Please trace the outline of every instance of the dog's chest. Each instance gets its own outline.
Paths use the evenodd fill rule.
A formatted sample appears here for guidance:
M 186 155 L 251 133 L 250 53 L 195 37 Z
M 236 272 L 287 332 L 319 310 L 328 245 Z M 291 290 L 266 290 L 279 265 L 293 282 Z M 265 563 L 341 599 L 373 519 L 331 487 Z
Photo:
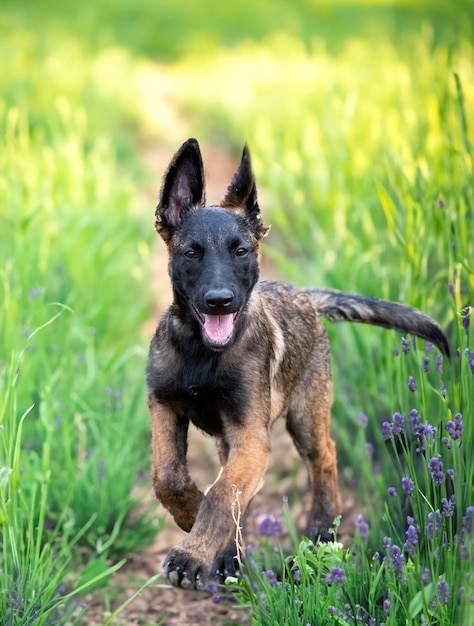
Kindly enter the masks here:
M 230 420 L 237 423 L 243 421 L 246 408 L 246 383 L 239 371 L 230 372 L 224 371 L 214 363 L 205 362 L 197 363 L 182 363 L 170 376 L 170 371 L 165 367 L 156 369 L 153 386 L 155 395 L 159 401 L 169 405 L 172 410 L 188 419 L 198 428 L 213 436 L 219 436 L 223 434 L 225 420 Z

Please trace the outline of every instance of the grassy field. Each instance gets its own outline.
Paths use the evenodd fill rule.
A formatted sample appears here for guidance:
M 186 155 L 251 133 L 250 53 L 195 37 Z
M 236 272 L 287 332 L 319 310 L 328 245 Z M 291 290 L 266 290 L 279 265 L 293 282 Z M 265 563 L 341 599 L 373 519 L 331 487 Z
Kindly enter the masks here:
M 351 485 L 361 507 L 352 547 L 316 546 L 295 539 L 295 554 L 290 560 L 272 550 L 276 538 L 264 538 L 243 580 L 229 581 L 258 624 L 411 624 L 454 625 L 474 623 L 473 539 L 474 345 L 470 308 L 474 299 L 474 11 L 470 2 L 300 1 L 217 3 L 209 1 L 84 3 L 36 2 L 3 2 L 0 12 L 2 38 L 0 74 L 0 536 L 0 615 L 8 626 L 86 623 L 85 593 L 99 587 L 112 596 L 113 574 L 129 553 L 151 541 L 161 525 L 136 495 L 148 480 L 149 439 L 143 373 L 147 347 L 143 329 L 151 314 L 150 287 L 153 201 L 146 190 L 159 184 L 145 168 L 143 155 L 152 145 L 170 155 L 189 134 L 224 149 L 237 160 L 244 141 L 250 145 L 266 219 L 272 223 L 272 234 L 265 250 L 283 276 L 299 284 L 323 285 L 402 301 L 426 310 L 448 330 L 453 350 L 451 363 L 424 344 L 386 331 L 341 325 L 330 327 L 336 394 L 333 425 L 342 480 Z

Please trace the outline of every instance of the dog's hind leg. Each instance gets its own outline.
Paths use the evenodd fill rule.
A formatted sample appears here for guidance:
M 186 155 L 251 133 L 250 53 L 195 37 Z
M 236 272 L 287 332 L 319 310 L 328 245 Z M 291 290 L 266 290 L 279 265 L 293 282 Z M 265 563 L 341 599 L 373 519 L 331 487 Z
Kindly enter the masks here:
M 307 536 L 314 541 L 319 538 L 324 541 L 332 540 L 331 534 L 327 531 L 333 527 L 334 519 L 343 512 L 339 493 L 336 451 L 335 446 L 330 436 L 330 411 L 332 403 L 332 385 L 327 376 L 321 377 L 316 374 L 314 379 L 318 384 L 301 385 L 301 390 L 297 391 L 287 418 L 287 428 L 302 458 L 309 467 L 312 491 L 312 503 Z

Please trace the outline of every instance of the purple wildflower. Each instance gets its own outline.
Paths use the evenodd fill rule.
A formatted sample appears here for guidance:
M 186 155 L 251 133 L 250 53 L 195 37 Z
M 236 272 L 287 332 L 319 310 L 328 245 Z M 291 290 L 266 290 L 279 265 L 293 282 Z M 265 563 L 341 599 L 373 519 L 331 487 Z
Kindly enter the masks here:
M 448 286 L 448 290 L 451 296 L 454 296 L 455 292 L 453 283 L 449 283 Z
M 391 548 L 392 564 L 393 562 L 394 569 L 397 574 L 402 574 L 403 570 L 404 556 L 401 551 L 398 545 L 394 544 Z
M 452 446 L 451 447 L 451 443 L 446 437 L 442 437 L 441 439 L 441 443 L 444 445 L 446 445 L 447 449 L 450 450 Z
M 416 546 L 418 545 L 418 537 L 417 528 L 412 524 L 410 524 L 407 529 L 406 534 L 407 538 L 404 545 L 405 552 L 412 555 Z
M 410 497 L 412 496 L 414 489 L 414 483 L 411 477 L 403 477 L 401 483 L 402 483 L 402 487 L 405 494 Z
M 389 495 L 392 497 L 396 497 L 397 496 L 397 492 L 395 488 L 391 486 L 387 489 Z
M 471 351 L 469 354 L 469 362 L 471 371 L 474 375 L 474 351 Z
M 280 537 L 283 533 L 282 525 L 281 520 L 268 515 L 265 515 L 259 523 L 258 528 L 259 533 L 263 536 L 271 536 Z
M 359 423 L 361 427 L 362 428 L 366 428 L 368 424 L 368 416 L 362 412 L 360 413 L 359 414 Z
M 339 608 L 336 607 L 331 605 L 331 606 L 328 607 L 328 614 L 331 616 L 337 616 L 343 618 L 344 616 L 342 612 Z
M 447 473 L 452 479 L 455 475 L 455 471 L 454 468 L 448 468 Z
M 427 355 L 423 360 L 423 369 L 424 373 L 428 373 L 429 369 L 429 358 Z
M 35 300 L 42 291 L 42 289 L 41 287 L 37 287 L 32 289 L 31 290 L 29 293 L 29 299 L 31 300 Z
M 384 550 L 388 553 L 391 547 L 391 539 L 389 536 L 385 536 L 383 540 L 383 544 Z
M 362 514 L 359 514 L 356 521 L 356 526 L 359 532 L 360 536 L 363 541 L 366 541 L 368 537 L 369 530 L 369 526 L 367 522 Z
M 423 583 L 425 586 L 429 584 L 429 580 L 430 580 L 429 576 L 429 572 L 428 568 L 425 568 L 422 573 L 421 575 L 421 579 Z
M 386 441 L 390 439 L 391 431 L 391 426 L 389 422 L 385 421 L 381 424 L 381 429 L 382 435 L 384 439 Z
M 416 389 L 416 382 L 414 377 L 412 376 L 410 376 L 407 383 L 408 389 L 412 392 L 414 392 Z
M 390 615 L 391 605 L 391 604 L 390 600 L 386 599 L 385 599 L 383 603 L 383 610 L 385 615 L 388 616 Z
M 466 514 L 463 518 L 463 528 L 466 534 L 470 534 L 472 531 L 474 524 L 473 525 L 474 519 L 474 506 L 468 506 L 466 510 Z
M 373 455 L 374 451 L 374 447 L 372 443 L 368 442 L 366 442 L 365 447 L 365 451 L 367 456 L 371 457 Z
M 452 517 L 454 513 L 455 499 L 455 498 L 454 494 L 452 494 L 449 500 L 449 502 L 447 498 L 443 497 L 441 500 L 442 504 L 443 513 L 448 519 L 448 517 Z
M 454 420 L 448 420 L 446 424 L 446 429 L 452 440 L 456 440 L 464 435 L 464 426 L 462 416 L 459 412 L 454 415 Z
M 445 203 L 444 202 L 442 199 L 439 199 L 437 203 L 438 208 L 443 208 Z
M 448 581 L 443 580 L 439 582 L 438 583 L 437 587 L 438 595 L 438 601 L 442 604 L 448 604 L 449 594 L 449 586 L 447 582 Z
M 438 456 L 431 458 L 429 462 L 429 466 L 435 485 L 439 486 L 443 484 L 445 479 L 444 472 L 442 471 L 443 467 L 443 463 L 439 455 Z
M 435 534 L 440 534 L 442 527 L 442 521 L 440 511 L 436 510 L 437 511 L 428 513 L 428 522 L 426 528 L 427 535 L 429 539 L 433 539 Z
M 293 574 L 294 579 L 297 583 L 298 582 L 301 580 L 301 573 L 299 569 L 296 569 Z
M 270 584 L 271 585 L 280 588 L 281 584 L 281 583 L 277 578 L 274 572 L 270 569 L 271 570 L 266 570 L 262 571 L 262 575 L 267 579 Z
M 470 313 L 469 313 L 463 317 L 462 320 L 462 324 L 463 328 L 467 331 L 469 329 L 470 323 Z
M 442 374 L 443 370 L 442 366 L 443 364 L 443 357 L 440 355 L 436 355 L 435 359 L 436 363 L 436 369 L 437 373 Z
M 402 353 L 404 354 L 408 354 L 410 350 L 410 341 L 408 340 L 404 337 L 403 336 L 401 341 L 402 345 Z
M 344 569 L 340 567 L 336 566 L 334 566 L 331 571 L 331 582 L 333 582 L 337 584 L 341 584 L 345 581 L 346 577 L 346 574 Z
M 425 351 L 427 355 L 432 354 L 434 350 L 434 344 L 428 341 L 425 341 L 424 347 L 425 345 Z
M 403 432 L 404 426 L 405 421 L 403 416 L 398 412 L 396 412 L 393 416 L 393 432 L 394 436 L 398 436 Z
M 446 397 L 447 391 L 442 380 L 440 380 L 439 383 L 441 394 L 443 398 Z
M 398 349 L 395 346 L 392 350 L 392 353 L 394 357 L 398 357 L 399 353 Z

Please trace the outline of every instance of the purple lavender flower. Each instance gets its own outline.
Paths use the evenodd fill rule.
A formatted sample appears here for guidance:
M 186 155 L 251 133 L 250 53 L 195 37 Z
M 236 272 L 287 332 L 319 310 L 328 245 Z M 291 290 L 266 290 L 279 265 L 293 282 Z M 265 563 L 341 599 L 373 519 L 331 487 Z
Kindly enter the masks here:
M 437 511 L 428 513 L 428 522 L 426 528 L 426 532 L 429 539 L 433 539 L 435 534 L 439 534 L 442 529 L 442 521 L 440 511 L 436 510 Z
M 387 490 L 389 495 L 392 497 L 396 497 L 397 496 L 397 492 L 395 488 L 393 486 L 389 486 Z
M 463 328 L 467 331 L 469 329 L 470 323 L 470 311 L 463 317 L 462 318 L 462 324 Z
M 429 584 L 430 579 L 429 576 L 429 572 L 428 568 L 425 568 L 422 573 L 421 576 L 422 581 L 425 586 Z
M 447 518 L 452 517 L 454 513 L 455 499 L 455 497 L 453 493 L 450 497 L 449 502 L 447 498 L 443 497 L 441 500 L 442 505 L 443 513 Z
M 392 542 L 390 537 L 389 536 L 385 536 L 383 540 L 383 545 L 384 549 L 387 553 L 390 551 Z
M 384 440 L 389 440 L 391 435 L 391 426 L 389 422 L 385 421 L 381 424 L 381 430 Z
M 265 515 L 259 523 L 258 528 L 259 533 L 263 536 L 271 536 L 280 537 L 283 533 L 282 525 L 281 520 L 268 515 Z
M 405 552 L 412 555 L 416 546 L 418 545 L 418 534 L 417 529 L 414 524 L 410 524 L 407 529 L 406 534 L 407 538 L 404 545 Z
M 367 522 L 362 514 L 359 514 L 356 521 L 356 526 L 359 532 L 360 536 L 363 541 L 366 541 L 368 537 L 369 530 L 369 526 Z
M 410 341 L 408 340 L 404 337 L 403 336 L 401 341 L 402 345 L 402 353 L 404 354 L 408 354 L 410 350 Z
M 398 357 L 399 356 L 399 352 L 397 348 L 395 346 L 392 350 L 392 353 L 394 357 Z
M 443 398 L 446 397 L 447 391 L 445 387 L 444 388 L 444 383 L 441 379 L 439 382 L 439 383 L 441 394 Z
M 331 571 L 331 582 L 333 582 L 337 584 L 341 584 L 345 581 L 346 577 L 346 574 L 344 569 L 340 567 L 336 566 L 334 566 Z
M 454 468 L 448 468 L 447 473 L 452 479 L 455 475 L 455 471 Z
M 412 392 L 414 392 L 416 389 L 416 382 L 414 377 L 412 376 L 410 376 L 407 383 L 408 389 Z
M 373 455 L 374 451 L 374 447 L 372 443 L 368 442 L 366 442 L 365 447 L 365 451 L 367 456 L 371 457 Z
M 391 548 L 392 564 L 393 562 L 394 569 L 397 574 L 402 574 L 403 570 L 404 556 L 401 551 L 398 545 L 394 544 Z
M 299 569 L 295 569 L 293 576 L 295 581 L 298 582 L 301 580 L 301 573 Z
M 43 290 L 41 287 L 37 287 L 32 289 L 31 290 L 29 293 L 29 299 L 34 301 Z
M 403 477 L 401 482 L 402 484 L 402 488 L 405 494 L 410 497 L 413 495 L 414 487 L 414 483 L 411 477 Z
M 438 600 L 440 604 L 448 604 L 449 594 L 449 586 L 447 582 L 448 581 L 443 580 L 439 582 L 438 583 L 437 587 L 438 595 Z
M 463 518 L 463 529 L 466 534 L 470 534 L 472 531 L 474 524 L 474 506 L 468 506 L 466 510 L 466 514 Z
M 429 462 L 429 466 L 435 485 L 439 486 L 443 484 L 445 479 L 444 472 L 442 471 L 443 467 L 443 463 L 439 455 L 438 456 L 431 458 Z
M 473 351 L 469 353 L 469 362 L 471 371 L 474 375 L 474 351 Z
M 437 203 L 438 208 L 443 208 L 445 204 L 443 200 L 441 199 L 439 199 Z
M 366 428 L 368 424 L 368 416 L 362 412 L 360 412 L 359 415 L 359 423 L 361 428 Z
M 436 355 L 435 359 L 436 363 L 436 369 L 437 373 L 442 374 L 443 370 L 442 366 L 443 364 L 443 357 L 440 355 Z
M 429 371 L 429 358 L 427 355 L 423 360 L 423 369 L 424 373 L 428 373 Z
M 446 424 L 446 429 L 452 440 L 456 440 L 464 435 L 464 426 L 462 416 L 459 412 L 454 415 L 454 420 L 448 420 Z
M 453 283 L 449 283 L 448 286 L 448 290 L 451 296 L 454 296 L 455 292 Z
M 427 341 L 426 340 L 424 344 L 425 348 L 425 353 L 428 355 L 433 353 L 434 349 L 434 344 L 431 342 Z
M 394 436 L 398 436 L 403 432 L 404 428 L 405 421 L 403 416 L 398 412 L 395 412 L 393 416 L 393 431 Z
M 389 599 L 385 599 L 383 603 L 383 610 L 385 615 L 388 616 L 390 615 L 391 607 L 391 603 Z
M 281 583 L 277 578 L 273 570 L 269 569 L 271 570 L 266 570 L 262 571 L 262 575 L 267 579 L 270 584 L 270 585 L 275 586 L 280 589 Z

